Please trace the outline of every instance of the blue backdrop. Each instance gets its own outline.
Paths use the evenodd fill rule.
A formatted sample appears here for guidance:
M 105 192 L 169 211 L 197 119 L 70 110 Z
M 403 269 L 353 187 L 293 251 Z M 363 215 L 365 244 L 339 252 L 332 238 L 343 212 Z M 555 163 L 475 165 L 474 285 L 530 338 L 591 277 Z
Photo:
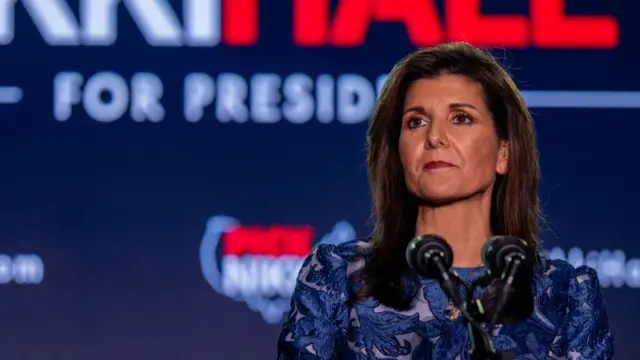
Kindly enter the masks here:
M 345 0 L 328 8 L 333 33 L 324 39 L 323 1 L 261 2 L 255 19 L 251 17 L 257 1 L 124 1 L 114 13 L 109 7 L 121 1 L 24 1 L 0 3 L 0 284 L 2 358 L 27 360 L 86 359 L 274 359 L 275 342 L 302 257 L 319 241 L 339 242 L 371 231 L 370 208 L 364 160 L 366 121 L 383 77 L 400 57 L 438 37 L 435 28 L 416 26 L 416 14 L 405 24 L 373 22 L 359 45 L 358 9 L 376 5 L 377 17 L 393 18 L 420 1 Z M 637 241 L 638 170 L 640 95 L 638 4 L 623 1 L 495 0 L 482 2 L 483 13 L 537 16 L 518 38 L 518 25 L 482 26 L 463 16 L 476 1 L 440 1 L 421 1 L 435 6 L 443 21 L 444 40 L 464 38 L 464 31 L 476 29 L 468 38 L 481 45 L 507 45 L 494 53 L 509 66 L 535 115 L 543 177 L 542 197 L 548 225 L 541 238 L 552 256 L 568 258 L 574 264 L 588 263 L 599 271 L 620 359 L 636 359 L 637 324 L 640 320 L 640 246 Z M 558 26 L 558 12 L 564 5 L 569 15 L 609 15 L 602 26 L 596 18 Z

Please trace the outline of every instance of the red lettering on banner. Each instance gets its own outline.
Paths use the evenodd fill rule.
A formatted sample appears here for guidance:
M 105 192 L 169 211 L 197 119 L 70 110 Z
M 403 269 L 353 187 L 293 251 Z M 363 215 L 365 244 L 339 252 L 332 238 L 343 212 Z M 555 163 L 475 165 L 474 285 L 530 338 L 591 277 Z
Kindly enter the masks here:
M 445 28 L 441 23 L 433 0 L 341 0 L 332 19 L 329 13 L 329 0 L 294 0 L 293 36 L 295 44 L 305 47 L 317 47 L 329 45 L 347 47 L 357 47 L 364 44 L 371 22 L 399 22 L 405 25 L 409 39 L 413 45 L 419 47 L 435 45 L 444 41 L 466 41 L 478 46 L 495 46 L 515 48 L 523 48 L 532 44 L 539 48 L 590 48 L 595 49 L 616 47 L 619 41 L 619 24 L 614 16 L 567 16 L 564 12 L 565 0 L 530 0 L 531 21 L 524 15 L 482 15 L 481 10 L 481 0 L 444 0 Z
M 615 48 L 619 41 L 619 24 L 616 18 L 612 16 L 566 16 L 564 6 L 566 0 L 532 0 L 530 10 L 533 22 L 533 42 L 535 46 L 543 48 Z
M 453 41 L 464 41 L 483 46 L 493 46 L 519 48 L 527 46 L 529 42 L 528 29 L 529 25 L 526 17 L 519 15 L 481 15 L 481 0 L 447 0 L 445 3 L 445 14 L 447 27 L 448 40 Z
M 250 255 L 281 256 L 282 255 L 306 256 L 311 250 L 314 235 L 313 228 L 309 226 L 285 226 L 259 227 L 239 226 L 224 234 L 223 243 L 223 255 L 237 255 L 235 256 Z
M 223 20 L 222 25 L 223 29 L 222 34 L 223 41 L 226 45 L 233 46 L 250 46 L 256 44 L 258 39 L 259 30 L 258 26 L 259 22 L 258 17 L 258 0 L 227 0 L 223 2 L 222 13 Z
M 302 46 L 321 46 L 326 44 L 329 31 L 329 4 L 328 0 L 294 0 L 293 5 L 293 39 L 296 44 Z
M 308 226 L 297 226 L 295 227 L 291 226 L 289 227 L 273 227 L 272 231 L 275 231 L 275 236 L 279 239 L 280 253 L 279 255 L 284 255 L 305 256 L 310 253 L 314 236 L 314 231 L 312 227 Z
M 261 236 L 262 229 L 253 227 L 239 226 L 224 233 L 223 240 L 223 255 L 241 255 L 245 253 L 247 248 L 251 245 L 248 244 Z
M 374 21 L 387 22 L 401 22 L 405 25 L 409 39 L 414 43 L 437 43 L 444 40 L 444 34 L 435 6 L 432 1 L 418 0 L 343 0 L 337 8 L 331 29 L 331 44 L 335 46 L 351 47 L 360 45 L 364 42 L 369 28 L 370 22 Z

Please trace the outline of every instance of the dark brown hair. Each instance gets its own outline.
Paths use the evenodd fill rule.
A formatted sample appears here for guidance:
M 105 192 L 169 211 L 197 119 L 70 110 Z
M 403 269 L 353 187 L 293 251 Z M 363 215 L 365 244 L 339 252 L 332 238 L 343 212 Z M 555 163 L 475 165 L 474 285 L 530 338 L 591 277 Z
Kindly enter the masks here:
M 536 236 L 539 218 L 539 170 L 533 122 L 524 100 L 510 76 L 488 52 L 461 42 L 418 50 L 397 63 L 387 80 L 370 122 L 367 135 L 368 145 L 368 171 L 376 219 L 375 229 L 372 235 L 373 246 L 370 257 L 361 274 L 364 279 L 364 284 L 356 299 L 372 296 L 385 305 L 401 310 L 410 307 L 413 294 L 404 294 L 399 291 L 401 283 L 409 271 L 404 255 L 406 247 L 415 234 L 418 201 L 407 189 L 398 152 L 398 147 L 404 98 L 410 84 L 419 79 L 436 77 L 444 74 L 461 75 L 476 82 L 482 86 L 487 107 L 491 111 L 498 137 L 509 143 L 508 172 L 505 176 L 497 175 L 492 197 L 491 222 L 492 232 L 497 235 L 510 235 L 524 239 L 531 248 L 537 249 Z M 531 296 L 512 300 L 506 308 L 519 313 L 517 307 L 523 307 L 520 312 L 530 312 L 532 304 Z M 492 299 L 502 285 L 496 280 L 486 296 Z

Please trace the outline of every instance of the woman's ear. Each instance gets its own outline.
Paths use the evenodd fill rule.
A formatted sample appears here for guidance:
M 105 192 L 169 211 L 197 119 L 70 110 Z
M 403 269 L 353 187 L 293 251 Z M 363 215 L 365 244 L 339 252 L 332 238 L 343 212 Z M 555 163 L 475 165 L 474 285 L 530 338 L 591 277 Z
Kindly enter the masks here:
M 499 146 L 496 167 L 496 173 L 500 175 L 505 175 L 508 171 L 509 149 L 509 145 L 508 141 L 500 140 Z

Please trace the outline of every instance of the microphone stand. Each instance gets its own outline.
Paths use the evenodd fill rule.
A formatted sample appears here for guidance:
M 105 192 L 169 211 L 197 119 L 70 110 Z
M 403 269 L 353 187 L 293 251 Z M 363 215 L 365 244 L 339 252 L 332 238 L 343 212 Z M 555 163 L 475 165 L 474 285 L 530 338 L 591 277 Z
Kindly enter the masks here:
M 471 349 L 469 350 L 470 360 L 502 360 L 502 355 L 496 352 L 494 344 L 488 332 L 484 329 L 472 326 L 468 324 L 468 330 L 470 335 L 471 345 Z M 479 299 L 467 299 L 465 305 L 468 309 L 469 312 L 472 317 L 482 318 L 484 317 L 482 305 Z
M 467 326 L 470 335 L 471 347 L 469 354 L 471 360 L 505 360 L 504 354 L 496 352 L 495 346 L 488 331 L 483 328 L 481 324 L 487 322 L 487 318 L 482 304 L 480 300 L 473 297 L 476 288 L 480 287 L 485 288 L 491 281 L 489 275 L 485 275 L 476 280 L 469 286 L 461 279 L 457 273 L 452 272 L 453 278 L 466 289 L 467 295 L 464 304 L 459 308 L 464 317 L 464 321 Z

